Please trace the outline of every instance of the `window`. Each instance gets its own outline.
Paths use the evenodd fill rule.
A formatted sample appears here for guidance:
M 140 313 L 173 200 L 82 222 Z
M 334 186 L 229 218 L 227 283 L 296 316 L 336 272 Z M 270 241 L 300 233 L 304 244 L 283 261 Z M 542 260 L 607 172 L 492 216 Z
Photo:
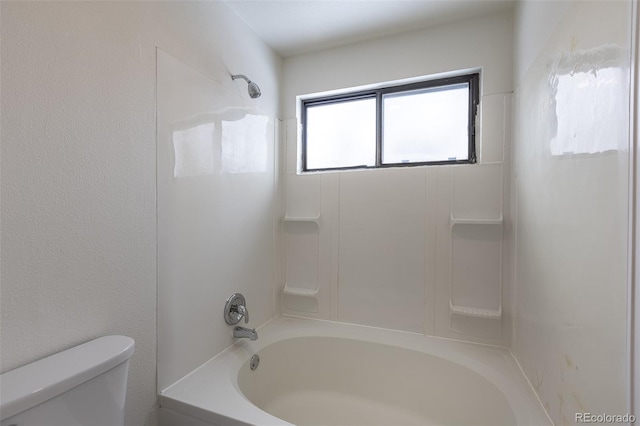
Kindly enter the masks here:
M 475 163 L 475 119 L 479 96 L 479 74 L 472 74 L 357 92 L 302 100 L 302 171 L 312 171 L 363 168 L 375 168 L 439 164 Z

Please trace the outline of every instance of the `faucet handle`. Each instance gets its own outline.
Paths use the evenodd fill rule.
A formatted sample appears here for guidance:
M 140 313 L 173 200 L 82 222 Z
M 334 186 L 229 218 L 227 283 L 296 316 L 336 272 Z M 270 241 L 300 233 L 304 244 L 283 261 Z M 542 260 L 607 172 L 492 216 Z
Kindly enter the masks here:
M 245 323 L 248 323 L 249 319 L 249 315 L 248 311 L 246 307 L 246 303 L 245 299 L 243 295 L 239 293 L 235 293 L 230 296 L 226 302 L 224 309 L 224 318 L 226 323 L 230 325 L 234 325 L 240 322 L 240 321 L 244 316 Z
M 238 305 L 236 308 L 237 311 L 239 315 L 239 319 L 243 318 L 244 316 L 244 322 L 247 323 L 249 322 L 249 314 L 248 310 L 245 305 Z

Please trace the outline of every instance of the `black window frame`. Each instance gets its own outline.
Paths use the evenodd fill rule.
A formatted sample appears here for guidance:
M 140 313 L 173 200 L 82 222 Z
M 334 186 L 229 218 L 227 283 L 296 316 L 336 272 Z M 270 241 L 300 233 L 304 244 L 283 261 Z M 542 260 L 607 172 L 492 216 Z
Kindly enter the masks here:
M 480 76 L 479 72 L 421 81 L 420 82 L 383 87 L 375 89 L 358 91 L 335 95 L 304 99 L 301 100 L 301 121 L 302 127 L 301 154 L 302 172 L 313 172 L 360 169 L 375 169 L 384 168 L 455 164 L 473 164 L 477 162 L 476 147 L 475 141 L 477 108 L 480 100 L 479 89 Z M 468 82 L 469 88 L 469 102 L 468 111 L 469 117 L 468 146 L 469 158 L 461 160 L 446 160 L 422 162 L 382 163 L 383 133 L 384 112 L 382 106 L 383 95 L 413 91 L 423 89 L 442 88 Z M 352 101 L 363 99 L 376 99 L 376 162 L 374 166 L 360 165 L 340 167 L 307 169 L 307 108 L 315 106 Z

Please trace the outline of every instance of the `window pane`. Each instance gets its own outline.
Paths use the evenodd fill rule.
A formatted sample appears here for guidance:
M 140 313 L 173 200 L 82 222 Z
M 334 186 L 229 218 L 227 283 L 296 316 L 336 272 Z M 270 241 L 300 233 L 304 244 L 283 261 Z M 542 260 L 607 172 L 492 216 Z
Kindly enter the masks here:
M 449 86 L 417 90 L 412 92 L 396 93 L 383 95 L 383 137 L 382 160 L 384 164 L 461 160 L 469 160 L 468 143 L 469 83 L 463 83 Z
M 375 98 L 364 99 L 306 107 L 306 147 L 307 169 L 316 169 L 361 166 L 374 166 L 376 153 L 376 123 Z

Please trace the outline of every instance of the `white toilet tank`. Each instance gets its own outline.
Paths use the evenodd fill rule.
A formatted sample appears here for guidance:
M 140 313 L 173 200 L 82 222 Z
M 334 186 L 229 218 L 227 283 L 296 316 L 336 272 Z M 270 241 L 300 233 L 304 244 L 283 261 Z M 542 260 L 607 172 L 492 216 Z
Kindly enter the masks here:
M 134 340 L 125 336 L 105 336 L 69 349 L 0 375 L 0 426 L 124 426 L 124 410 L 129 359 L 134 352 Z

